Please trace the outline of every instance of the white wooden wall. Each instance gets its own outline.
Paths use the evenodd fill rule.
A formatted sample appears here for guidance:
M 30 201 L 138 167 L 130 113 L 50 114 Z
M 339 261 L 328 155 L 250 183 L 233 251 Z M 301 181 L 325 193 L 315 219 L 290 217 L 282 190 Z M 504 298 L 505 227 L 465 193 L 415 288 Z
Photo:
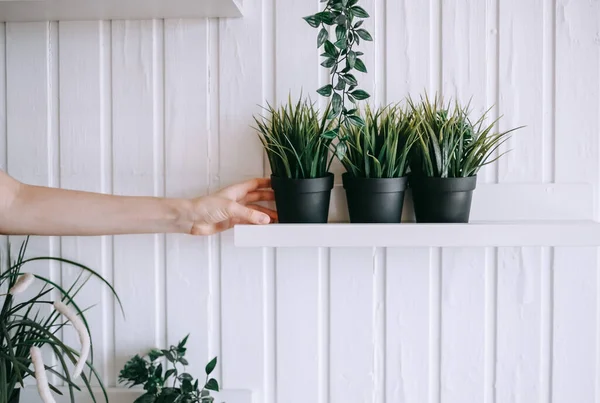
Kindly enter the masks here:
M 82 305 L 100 304 L 90 312 L 100 369 L 110 387 L 127 357 L 151 347 L 173 343 L 190 332 L 192 370 L 201 371 L 209 356 L 219 355 L 218 377 L 226 389 L 252 391 L 255 402 L 274 403 L 466 403 L 586 403 L 600 400 L 600 307 L 596 249 L 507 248 L 493 249 L 235 249 L 231 232 L 218 237 L 156 236 L 35 239 L 31 252 L 60 254 L 90 264 L 113 281 L 125 304 L 125 319 L 104 289 L 92 287 L 80 297 Z M 258 140 L 249 127 L 260 103 L 284 101 L 289 92 L 311 94 L 327 77 L 318 64 L 315 33 L 300 18 L 318 10 L 318 0 L 244 0 L 245 18 L 230 20 L 26 23 L 0 25 L 0 166 L 16 178 L 30 183 L 130 195 L 196 196 L 240 180 L 268 174 Z M 361 80 L 377 103 L 397 101 L 408 94 L 439 91 L 466 101 L 472 96 L 476 111 L 496 103 L 493 115 L 504 114 L 502 128 L 527 125 L 509 144 L 515 150 L 499 164 L 485 170 L 479 180 L 489 183 L 599 183 L 600 75 L 600 2 L 593 0 L 362 0 L 373 17 L 367 24 L 376 41 L 364 46 L 369 75 Z M 75 274 L 48 265 L 35 268 L 67 284 Z

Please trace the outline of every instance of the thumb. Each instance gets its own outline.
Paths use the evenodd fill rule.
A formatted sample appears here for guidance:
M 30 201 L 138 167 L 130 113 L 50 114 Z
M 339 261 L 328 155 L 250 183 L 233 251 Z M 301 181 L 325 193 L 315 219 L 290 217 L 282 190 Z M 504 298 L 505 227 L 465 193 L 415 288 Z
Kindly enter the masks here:
M 228 207 L 228 212 L 231 218 L 236 218 L 248 223 L 255 224 L 266 224 L 270 223 L 270 217 L 266 214 L 256 210 L 251 209 L 233 201 Z

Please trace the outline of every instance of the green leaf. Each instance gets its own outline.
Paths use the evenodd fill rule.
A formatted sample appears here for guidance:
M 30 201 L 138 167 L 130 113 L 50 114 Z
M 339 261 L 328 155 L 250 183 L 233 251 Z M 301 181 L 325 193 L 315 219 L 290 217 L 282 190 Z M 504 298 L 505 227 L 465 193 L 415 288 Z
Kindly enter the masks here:
M 334 44 L 328 40 L 326 40 L 324 44 L 325 47 L 324 48 L 325 52 L 329 57 L 333 58 L 337 58 L 339 54 L 339 52 L 336 48 Z
M 357 58 L 355 63 L 354 68 L 358 71 L 365 73 L 367 73 L 367 69 L 363 61 L 359 58 Z
M 345 81 L 351 86 L 355 86 L 358 84 L 356 78 L 351 74 L 344 74 L 346 75 L 342 76 Z
M 353 28 L 356 29 L 360 27 L 364 22 L 364 20 L 362 20 L 358 21 L 356 24 L 355 23 Z
M 186 358 L 181 357 L 180 359 L 179 357 L 179 361 L 182 365 L 186 366 L 190 364 L 189 363 Z
M 351 95 L 358 100 L 362 100 L 367 99 L 371 96 L 365 91 L 363 90 L 356 90 L 352 92 Z
M 344 26 L 342 25 L 338 25 L 336 28 L 336 37 L 338 41 L 341 40 L 346 40 L 346 30 Z
M 341 14 L 335 18 L 335 23 L 343 27 L 345 26 L 347 19 L 345 15 Z
M 362 7 L 358 6 L 354 6 L 350 8 L 350 9 L 355 16 L 361 18 L 367 18 L 371 17 L 369 15 Z
M 192 382 L 188 379 L 183 379 L 181 382 L 181 390 L 184 394 L 191 393 L 193 390 L 193 386 Z
M 348 54 L 347 58 L 348 64 L 352 69 L 356 67 L 355 66 L 357 58 L 356 53 L 352 51 L 351 50 Z
M 322 28 L 319 32 L 317 40 L 317 48 L 319 48 L 324 44 L 327 39 L 329 34 L 327 30 L 328 29 Z
M 327 85 L 318 89 L 317 92 L 320 95 L 327 97 L 331 96 L 333 88 L 332 85 Z
M 316 14 L 315 15 L 316 18 L 321 22 L 327 25 L 331 25 L 335 23 L 336 15 L 330 12 L 323 11 Z
M 169 361 L 173 363 L 174 361 L 175 363 L 175 358 L 172 353 L 168 350 L 161 350 L 164 355 L 167 359 Z
M 338 81 L 337 86 L 336 84 L 335 90 L 339 91 L 343 91 L 344 90 L 346 86 L 346 82 L 343 79 L 339 78 Z
M 219 385 L 216 379 L 212 378 L 206 383 L 206 384 L 204 388 L 210 390 L 218 392 L 219 390 Z
M 152 349 L 148 354 L 148 356 L 151 362 L 153 362 L 164 355 L 160 350 L 156 349 Z
M 337 48 L 344 49 L 347 47 L 346 41 L 344 38 L 343 40 L 339 40 L 335 42 L 335 45 Z
M 333 95 L 332 104 L 332 108 L 335 115 L 339 114 L 342 108 L 342 104 L 343 102 L 342 98 L 339 93 L 334 93 Z
M 165 380 L 166 380 L 177 372 L 176 369 L 172 369 L 174 368 L 167 370 L 165 373 Z
M 217 364 L 217 357 L 216 357 L 207 364 L 205 369 L 206 375 L 210 375 L 214 370 Z
M 366 125 L 364 121 L 361 117 L 354 115 L 348 115 L 347 118 L 350 122 L 352 124 L 356 126 L 361 127 Z
M 359 35 L 359 37 L 366 41 L 372 41 L 373 39 L 369 32 L 364 29 L 360 29 L 355 32 Z
M 338 131 L 337 128 L 332 130 L 331 130 L 324 132 L 326 133 L 321 134 L 321 137 L 326 139 L 331 140 L 335 139 L 338 135 Z
M 322 66 L 326 68 L 330 68 L 333 67 L 336 63 L 336 59 L 334 58 L 329 58 L 327 59 L 321 63 L 321 67 Z
M 320 25 L 320 21 L 316 16 L 312 15 L 312 16 L 303 17 L 303 18 L 311 27 L 316 28 Z
M 360 1 L 358 0 L 349 0 L 347 6 L 347 7 L 351 7 L 358 3 Z

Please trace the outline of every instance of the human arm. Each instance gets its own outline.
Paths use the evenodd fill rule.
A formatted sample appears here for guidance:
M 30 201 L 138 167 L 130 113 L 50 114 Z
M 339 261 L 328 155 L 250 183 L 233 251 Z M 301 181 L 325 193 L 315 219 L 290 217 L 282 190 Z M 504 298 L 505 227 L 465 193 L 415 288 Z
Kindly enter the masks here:
M 229 187 L 209 196 L 192 199 L 118 196 L 34 186 L 21 183 L 0 171 L 0 233 L 14 235 L 71 235 L 78 236 L 156 233 L 185 233 L 197 235 L 207 235 L 222 231 L 238 223 L 265 224 L 277 218 L 274 211 L 252 204 L 257 202 L 273 200 L 273 193 L 268 179 L 257 179 Z

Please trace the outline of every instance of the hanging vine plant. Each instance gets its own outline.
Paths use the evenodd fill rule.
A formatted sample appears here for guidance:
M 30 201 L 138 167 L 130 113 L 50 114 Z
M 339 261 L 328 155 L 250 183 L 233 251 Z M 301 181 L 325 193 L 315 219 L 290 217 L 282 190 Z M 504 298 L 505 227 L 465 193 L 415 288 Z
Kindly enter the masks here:
M 336 127 L 324 133 L 324 137 L 331 139 L 338 137 L 342 125 L 364 126 L 364 120 L 358 115 L 357 102 L 371 97 L 367 92 L 359 88 L 358 78 L 352 73 L 356 71 L 366 73 L 367 69 L 362 58 L 363 52 L 357 51 L 356 47 L 360 45 L 360 41 L 373 41 L 372 35 L 361 26 L 370 15 L 358 4 L 359 0 L 322 0 L 325 5 L 325 10 L 303 18 L 310 26 L 319 30 L 317 38 L 317 47 L 325 52 L 321 54 L 324 59 L 320 65 L 329 69 L 330 83 L 318 89 L 318 93 L 327 98 L 331 98 L 331 106 L 328 118 L 332 120 L 338 118 Z M 330 34 L 329 27 L 335 26 L 335 38 Z M 352 108 L 347 109 L 347 100 L 352 104 Z M 340 155 L 340 150 L 336 150 Z

